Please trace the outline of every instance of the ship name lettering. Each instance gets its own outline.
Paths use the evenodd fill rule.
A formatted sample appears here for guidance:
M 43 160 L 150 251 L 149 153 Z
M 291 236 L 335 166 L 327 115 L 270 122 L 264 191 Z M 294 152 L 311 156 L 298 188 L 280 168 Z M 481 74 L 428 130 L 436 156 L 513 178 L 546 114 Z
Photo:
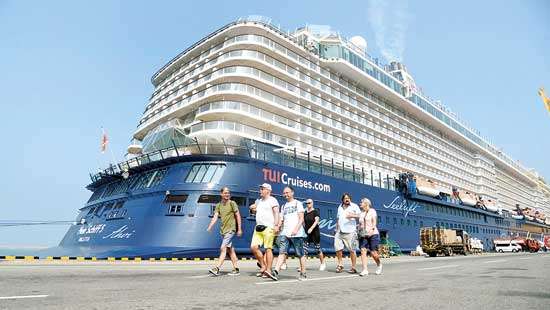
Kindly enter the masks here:
M 404 212 L 404 217 L 406 217 L 411 213 L 416 213 L 416 209 L 420 206 L 415 202 L 408 204 L 406 199 L 399 201 L 400 196 L 397 196 L 389 205 L 383 204 L 383 207 L 387 209 L 400 210 Z
M 104 229 L 106 225 L 104 224 L 98 224 L 87 227 L 81 227 L 78 232 L 79 235 L 88 234 L 96 234 L 101 233 Z
M 130 232 L 126 232 L 128 231 L 128 225 L 125 225 L 107 235 L 102 238 L 104 239 L 108 239 L 106 238 L 113 239 L 128 239 L 132 236 L 135 231 Z

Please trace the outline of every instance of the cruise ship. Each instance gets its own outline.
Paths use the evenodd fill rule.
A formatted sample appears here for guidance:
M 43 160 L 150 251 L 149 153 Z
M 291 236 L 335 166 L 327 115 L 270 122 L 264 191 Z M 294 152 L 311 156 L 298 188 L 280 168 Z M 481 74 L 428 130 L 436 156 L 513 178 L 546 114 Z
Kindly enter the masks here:
M 519 164 L 458 118 L 450 109 L 423 94 L 403 64 L 395 62 L 386 65 L 367 54 L 367 41 L 359 35 L 348 39 L 326 26 L 309 25 L 290 32 L 275 26 L 268 18 L 248 17 L 236 20 L 209 34 L 176 56 L 152 76 L 153 92 L 133 135 L 126 160 L 91 175 L 91 197 L 79 210 L 78 216 L 58 246 L 49 250 L 55 255 L 110 257 L 211 257 L 217 254 L 221 236 L 205 232 L 222 186 L 229 186 L 243 216 L 243 237 L 233 242 L 239 254 L 247 255 L 255 220 L 248 207 L 258 196 L 258 185 L 267 181 L 273 185 L 273 194 L 282 202 L 281 192 L 285 185 L 293 185 L 298 199 L 312 198 L 321 215 L 322 249 L 331 253 L 336 212 L 342 193 L 349 191 L 356 203 L 363 197 L 370 198 L 378 212 L 382 241 L 404 251 L 413 251 L 419 243 L 420 227 L 442 227 L 463 230 L 482 241 L 486 250 L 492 249 L 494 239 L 524 237 L 542 240 L 550 231 L 550 221 L 545 216 L 550 210 L 550 188 L 540 174 Z

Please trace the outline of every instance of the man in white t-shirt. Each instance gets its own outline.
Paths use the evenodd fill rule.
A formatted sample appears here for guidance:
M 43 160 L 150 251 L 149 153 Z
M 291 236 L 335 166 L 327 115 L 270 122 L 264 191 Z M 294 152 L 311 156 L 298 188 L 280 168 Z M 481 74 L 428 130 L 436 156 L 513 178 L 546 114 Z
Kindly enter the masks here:
M 282 225 L 282 230 L 279 239 L 279 254 L 274 272 L 277 277 L 288 254 L 288 249 L 291 244 L 294 248 L 295 254 L 299 258 L 300 264 L 300 271 L 299 280 L 304 280 L 307 278 L 305 268 L 306 257 L 304 253 L 304 240 L 307 236 L 303 227 L 304 221 L 304 208 L 301 202 L 295 199 L 294 198 L 294 190 L 291 186 L 286 186 L 283 191 L 283 195 L 287 201 L 281 208 L 280 225 Z
M 336 232 L 334 238 L 334 245 L 338 263 L 336 270 L 337 274 L 343 272 L 343 251 L 346 247 L 350 253 L 351 263 L 351 268 L 348 272 L 353 274 L 357 273 L 356 267 L 357 229 L 357 219 L 359 218 L 360 212 L 359 206 L 352 202 L 351 201 L 351 195 L 345 192 L 342 197 L 342 202 L 338 208 L 337 217 Z
M 251 250 L 260 265 L 260 272 L 256 275 L 259 277 L 268 277 L 276 281 L 277 279 L 272 272 L 273 255 L 272 250 L 273 243 L 275 236 L 279 230 L 279 203 L 271 194 L 272 189 L 270 184 L 265 183 L 260 186 L 260 199 L 258 199 L 250 207 L 251 212 L 256 212 L 256 224 L 251 243 Z M 266 258 L 264 263 L 264 258 L 260 246 L 265 247 L 265 254 Z

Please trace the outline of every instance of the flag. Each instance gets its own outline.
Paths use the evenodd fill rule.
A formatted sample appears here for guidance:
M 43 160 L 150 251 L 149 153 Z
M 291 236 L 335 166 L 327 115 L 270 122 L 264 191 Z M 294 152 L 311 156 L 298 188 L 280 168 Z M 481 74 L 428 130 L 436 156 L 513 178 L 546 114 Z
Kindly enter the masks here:
M 104 153 L 106 149 L 109 142 L 107 135 L 104 129 L 102 127 L 102 132 L 101 143 L 100 148 L 102 153 Z
M 538 92 L 539 95 L 543 101 L 544 105 L 548 112 L 550 112 L 550 98 L 548 98 L 545 94 L 544 89 L 541 87 Z

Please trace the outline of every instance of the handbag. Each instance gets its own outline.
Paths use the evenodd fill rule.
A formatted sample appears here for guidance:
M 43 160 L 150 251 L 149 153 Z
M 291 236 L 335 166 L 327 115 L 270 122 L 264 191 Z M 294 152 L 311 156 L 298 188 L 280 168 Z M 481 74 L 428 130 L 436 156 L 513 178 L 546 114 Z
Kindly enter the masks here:
M 268 226 L 262 225 L 256 225 L 255 227 L 255 231 L 258 232 L 263 232 L 267 227 Z

